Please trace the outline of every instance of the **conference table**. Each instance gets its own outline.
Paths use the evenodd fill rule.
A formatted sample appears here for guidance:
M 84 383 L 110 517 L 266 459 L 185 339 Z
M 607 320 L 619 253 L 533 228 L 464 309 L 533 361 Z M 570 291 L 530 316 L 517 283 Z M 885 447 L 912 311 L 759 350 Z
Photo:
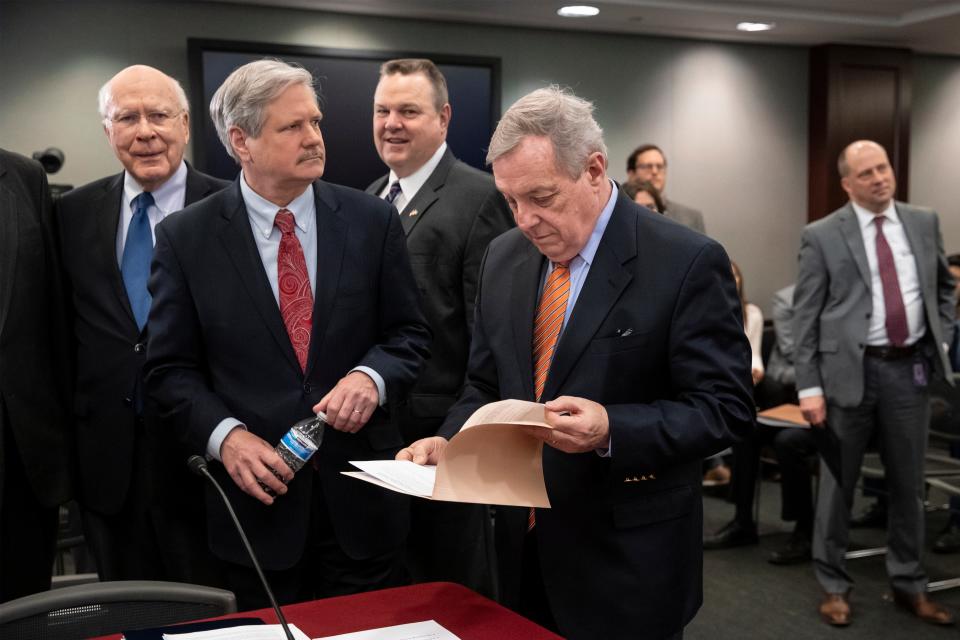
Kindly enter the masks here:
M 461 585 L 443 582 L 434 582 L 282 606 L 282 610 L 289 623 L 294 624 L 311 638 L 316 638 L 382 627 L 418 622 L 432 619 L 463 640 L 563 640 L 559 636 Z M 268 624 L 277 624 L 277 618 L 270 608 L 227 615 L 222 618 L 245 617 L 260 617 Z M 120 634 L 103 636 L 101 640 L 119 640 Z

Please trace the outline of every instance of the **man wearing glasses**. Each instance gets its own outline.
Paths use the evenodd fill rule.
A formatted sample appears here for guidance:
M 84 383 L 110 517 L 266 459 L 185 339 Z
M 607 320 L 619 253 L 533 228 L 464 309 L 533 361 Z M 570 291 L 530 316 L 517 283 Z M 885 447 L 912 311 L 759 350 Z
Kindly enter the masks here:
M 77 425 L 79 493 L 86 539 L 95 557 L 101 580 L 161 579 L 212 584 L 220 582 L 206 549 L 201 488 L 185 466 L 186 455 L 176 450 L 141 388 L 148 330 L 146 320 L 151 301 L 147 286 L 154 241 L 153 227 L 166 216 L 221 189 L 227 183 L 194 170 L 182 160 L 189 137 L 189 104 L 178 81 L 151 67 L 135 65 L 118 72 L 99 92 L 99 110 L 105 133 L 124 171 L 67 193 L 57 206 L 67 286 L 71 297 L 76 370 L 74 409 Z
M 666 195 L 667 161 L 663 152 L 659 147 L 653 144 L 643 144 L 633 151 L 627 159 L 627 180 L 649 181 L 661 193 L 665 208 L 664 215 L 680 223 L 701 233 L 705 233 L 705 227 L 702 213 L 698 210 L 669 199 Z

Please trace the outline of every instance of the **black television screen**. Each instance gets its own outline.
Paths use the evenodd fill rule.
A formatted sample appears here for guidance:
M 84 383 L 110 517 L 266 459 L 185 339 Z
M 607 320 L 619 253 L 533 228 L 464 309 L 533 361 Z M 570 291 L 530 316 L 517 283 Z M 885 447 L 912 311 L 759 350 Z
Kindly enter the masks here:
M 372 133 L 372 103 L 381 63 L 390 59 L 404 57 L 430 58 L 437 64 L 447 80 L 453 114 L 446 142 L 459 159 L 477 168 L 485 169 L 484 157 L 495 124 L 499 117 L 499 58 L 454 57 L 442 54 L 348 50 L 278 45 L 259 43 L 189 39 L 191 102 L 194 106 L 192 133 L 194 141 L 194 162 L 200 170 L 225 179 L 235 179 L 239 169 L 223 148 L 207 111 L 213 94 L 231 72 L 243 64 L 263 58 L 275 58 L 301 65 L 312 73 L 317 83 L 320 105 L 324 118 L 321 126 L 327 153 L 324 180 L 363 189 L 388 170 L 375 151 Z

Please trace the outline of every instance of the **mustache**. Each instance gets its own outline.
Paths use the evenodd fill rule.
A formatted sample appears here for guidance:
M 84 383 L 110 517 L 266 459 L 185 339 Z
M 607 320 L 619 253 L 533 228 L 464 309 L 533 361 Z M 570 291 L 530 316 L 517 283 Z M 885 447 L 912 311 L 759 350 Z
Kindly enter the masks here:
M 306 152 L 298 158 L 298 163 L 300 163 L 317 159 L 322 160 L 324 159 L 324 152 L 319 149 L 314 150 Z

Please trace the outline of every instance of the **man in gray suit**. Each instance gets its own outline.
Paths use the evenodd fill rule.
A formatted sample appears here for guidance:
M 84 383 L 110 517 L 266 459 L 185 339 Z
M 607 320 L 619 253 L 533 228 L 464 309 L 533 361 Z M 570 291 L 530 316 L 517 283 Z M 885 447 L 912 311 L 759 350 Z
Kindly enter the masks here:
M 663 151 L 656 145 L 647 143 L 640 146 L 631 153 L 627 161 L 627 175 L 628 179 L 648 180 L 661 194 L 665 207 L 664 215 L 680 223 L 701 233 L 705 233 L 705 226 L 702 213 L 698 210 L 671 200 L 666 195 L 667 162 Z
M 850 624 L 849 592 L 854 583 L 845 566 L 849 518 L 857 479 L 866 445 L 875 435 L 883 452 L 889 499 L 887 570 L 896 603 L 928 622 L 952 625 L 955 616 L 926 596 L 927 578 L 921 564 L 924 529 L 922 473 L 929 421 L 928 382 L 930 375 L 943 376 L 951 371 L 946 352 L 954 315 L 951 277 L 947 267 L 936 212 L 893 201 L 896 180 L 885 150 L 873 141 L 856 141 L 841 153 L 838 164 L 842 187 L 850 197 L 850 203 L 804 229 L 799 258 L 799 275 L 795 291 L 796 377 L 803 416 L 816 428 L 833 430 L 839 443 L 842 477 L 836 479 L 822 463 L 813 546 L 816 576 L 826 594 L 819 610 L 826 623 L 838 626 Z
M 446 80 L 434 64 L 427 59 L 401 59 L 384 62 L 374 98 L 373 135 L 378 154 L 391 171 L 368 187 L 368 192 L 387 199 L 399 212 L 415 277 L 422 294 L 422 307 L 434 333 L 433 357 L 427 362 L 401 412 L 400 427 L 406 444 L 435 434 L 463 386 L 473 324 L 479 266 L 490 240 L 513 226 L 513 216 L 490 175 L 466 165 L 455 157 L 445 141 L 451 116 Z M 452 580 L 491 595 L 491 580 L 484 533 L 490 525 L 486 506 L 415 501 L 407 554 L 408 567 L 416 581 Z

